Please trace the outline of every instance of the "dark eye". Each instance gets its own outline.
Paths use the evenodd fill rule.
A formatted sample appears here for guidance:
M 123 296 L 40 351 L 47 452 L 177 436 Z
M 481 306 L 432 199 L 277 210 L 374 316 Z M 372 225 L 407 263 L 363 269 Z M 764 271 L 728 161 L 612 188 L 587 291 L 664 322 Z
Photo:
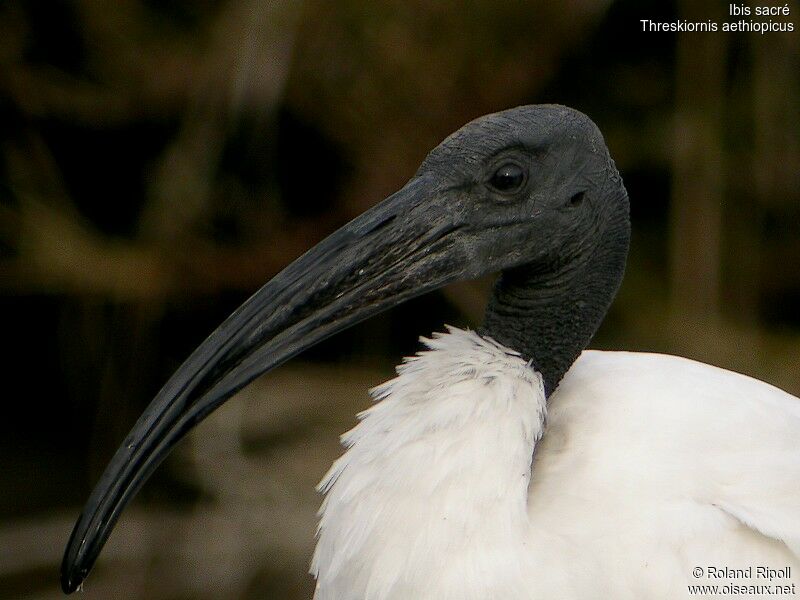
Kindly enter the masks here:
M 525 181 L 525 173 L 521 166 L 514 163 L 506 163 L 499 167 L 490 179 L 489 184 L 495 189 L 501 192 L 508 193 L 514 192 L 520 189 L 523 185 Z

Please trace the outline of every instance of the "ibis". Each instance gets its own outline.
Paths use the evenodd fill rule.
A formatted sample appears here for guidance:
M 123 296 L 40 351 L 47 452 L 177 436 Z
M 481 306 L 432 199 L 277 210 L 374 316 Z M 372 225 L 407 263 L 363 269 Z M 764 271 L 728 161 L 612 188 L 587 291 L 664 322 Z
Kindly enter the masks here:
M 200 421 L 255 378 L 337 332 L 411 298 L 457 281 L 499 272 L 481 325 L 475 331 L 451 328 L 423 339 L 424 349 L 399 367 L 397 377 L 373 390 L 375 402 L 343 438 L 345 450 L 319 485 L 324 495 L 311 571 L 316 578 L 315 600 L 459 600 L 680 598 L 700 594 L 749 598 L 756 592 L 793 598 L 800 575 L 800 400 L 766 383 L 715 367 L 668 355 L 585 350 L 613 300 L 624 273 L 630 238 L 629 197 L 598 127 L 583 113 L 559 105 L 534 105 L 494 113 L 469 122 L 432 150 L 405 186 L 309 250 L 260 289 L 200 345 L 164 386 L 122 443 L 91 494 L 66 548 L 60 576 L 64 592 L 73 592 L 86 577 L 126 505 L 174 445 Z

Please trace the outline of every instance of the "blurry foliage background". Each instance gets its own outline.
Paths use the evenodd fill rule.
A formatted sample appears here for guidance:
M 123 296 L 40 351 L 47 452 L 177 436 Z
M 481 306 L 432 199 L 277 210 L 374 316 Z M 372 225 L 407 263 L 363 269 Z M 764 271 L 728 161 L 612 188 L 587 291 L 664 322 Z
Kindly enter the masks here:
M 631 195 L 634 238 L 628 273 L 621 293 L 593 346 L 679 353 L 757 376 L 800 394 L 800 34 L 642 34 L 639 19 L 726 20 L 726 4 L 704 0 L 412 1 L 98 0 L 0 3 L 0 297 L 4 340 L 4 415 L 0 422 L 0 598 L 57 598 L 57 565 L 74 518 L 109 457 L 142 409 L 181 360 L 243 299 L 304 250 L 403 184 L 430 148 L 468 119 L 523 103 L 559 102 L 589 113 L 603 131 Z M 341 334 L 260 381 L 208 420 L 162 467 L 123 518 L 87 586 L 84 598 L 309 598 L 314 585 L 305 574 L 313 544 L 316 482 L 339 451 L 336 435 L 353 425 L 355 412 L 369 405 L 365 389 L 391 375 L 391 365 L 416 348 L 416 337 L 450 324 L 478 325 L 489 281 L 448 287 Z M 798 3 L 792 0 L 790 19 L 798 29 Z

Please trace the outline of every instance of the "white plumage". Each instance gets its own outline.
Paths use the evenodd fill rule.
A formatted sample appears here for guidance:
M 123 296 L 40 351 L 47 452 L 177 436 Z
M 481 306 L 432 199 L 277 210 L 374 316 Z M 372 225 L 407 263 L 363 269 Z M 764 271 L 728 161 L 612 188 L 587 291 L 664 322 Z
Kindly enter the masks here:
M 657 354 L 584 351 L 546 404 L 541 377 L 517 353 L 475 333 L 452 329 L 425 342 L 429 349 L 400 366 L 397 377 L 372 391 L 378 403 L 360 415 L 361 422 L 342 438 L 348 449 L 319 485 L 326 492 L 312 572 L 319 578 L 315 600 L 474 599 L 688 598 L 691 585 L 797 585 L 800 566 L 800 400 L 761 381 L 689 360 Z M 740 580 L 708 577 L 709 568 L 752 568 L 792 569 L 789 578 Z M 697 566 L 705 571 L 701 578 L 692 573 Z M 754 597 L 719 593 L 718 597 Z

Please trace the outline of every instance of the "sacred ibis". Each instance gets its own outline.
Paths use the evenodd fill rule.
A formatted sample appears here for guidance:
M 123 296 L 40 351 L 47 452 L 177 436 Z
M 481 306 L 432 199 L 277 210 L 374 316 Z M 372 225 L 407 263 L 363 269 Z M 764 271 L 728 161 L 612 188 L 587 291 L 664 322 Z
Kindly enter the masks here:
M 434 148 L 405 187 L 324 240 L 271 280 L 228 318 L 178 369 L 134 426 L 99 481 L 72 533 L 62 564 L 62 587 L 70 593 L 85 579 L 125 505 L 182 436 L 247 383 L 332 334 L 406 300 L 457 280 L 501 272 L 478 331 L 451 329 L 423 341 L 428 348 L 399 367 L 397 377 L 373 391 L 376 402 L 343 439 L 347 449 L 320 484 L 325 495 L 312 571 L 317 579 L 316 600 L 628 599 L 687 597 L 690 585 L 731 583 L 711 576 L 743 574 L 734 584 L 795 585 L 800 571 L 800 400 L 759 380 L 681 358 L 645 353 L 584 351 L 612 302 L 623 275 L 629 244 L 629 206 L 626 190 L 597 128 L 587 116 L 561 105 L 523 106 L 471 121 Z M 783 569 L 777 579 L 758 579 L 756 568 Z

